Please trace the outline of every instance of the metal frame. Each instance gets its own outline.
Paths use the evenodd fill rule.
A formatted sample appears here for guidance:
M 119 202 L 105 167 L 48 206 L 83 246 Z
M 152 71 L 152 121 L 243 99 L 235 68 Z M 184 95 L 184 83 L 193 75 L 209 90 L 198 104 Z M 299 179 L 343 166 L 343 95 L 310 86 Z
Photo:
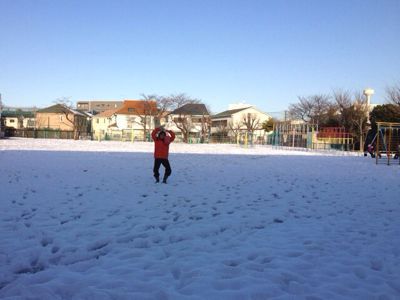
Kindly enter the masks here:
M 400 130 L 400 123 L 390 122 L 377 122 L 377 135 L 376 140 L 377 138 L 376 145 L 376 164 L 378 164 L 379 157 L 381 156 L 380 153 L 380 148 L 381 142 L 384 149 L 386 151 L 381 151 L 383 152 L 381 153 L 386 152 L 387 160 L 387 165 L 390 165 L 391 157 L 392 154 L 395 153 L 399 154 L 400 150 L 400 140 L 398 146 L 397 144 L 397 148 L 393 153 L 392 148 L 393 130 L 396 129 L 396 130 Z M 383 134 L 383 129 L 385 131 L 385 137 Z M 398 158 L 399 160 L 399 165 L 400 163 L 400 158 Z M 386 133 L 388 133 L 387 137 Z

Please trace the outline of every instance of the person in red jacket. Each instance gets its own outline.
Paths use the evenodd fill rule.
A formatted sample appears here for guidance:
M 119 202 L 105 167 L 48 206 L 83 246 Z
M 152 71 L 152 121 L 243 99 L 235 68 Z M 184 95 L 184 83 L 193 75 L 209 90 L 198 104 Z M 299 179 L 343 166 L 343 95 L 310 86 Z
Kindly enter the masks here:
M 169 149 L 169 144 L 174 141 L 175 137 L 174 132 L 170 130 L 166 130 L 162 127 L 157 127 L 159 128 L 154 129 L 151 135 L 154 141 L 155 145 L 154 158 L 155 158 L 153 171 L 157 184 L 159 181 L 159 175 L 160 177 L 159 171 L 161 164 L 165 167 L 165 171 L 163 179 L 163 183 L 167 183 L 167 179 L 171 174 L 171 169 L 170 164 L 168 159 Z

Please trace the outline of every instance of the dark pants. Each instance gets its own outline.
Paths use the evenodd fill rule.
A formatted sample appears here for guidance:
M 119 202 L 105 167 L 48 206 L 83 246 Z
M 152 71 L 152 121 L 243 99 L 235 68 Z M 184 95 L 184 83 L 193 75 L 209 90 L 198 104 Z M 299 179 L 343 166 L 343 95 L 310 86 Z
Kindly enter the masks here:
M 165 180 L 170 176 L 172 171 L 168 160 L 169 159 L 155 158 L 153 171 L 154 173 L 154 177 L 158 179 L 160 174 L 159 175 L 159 171 L 161 164 L 163 165 L 165 169 L 164 178 Z

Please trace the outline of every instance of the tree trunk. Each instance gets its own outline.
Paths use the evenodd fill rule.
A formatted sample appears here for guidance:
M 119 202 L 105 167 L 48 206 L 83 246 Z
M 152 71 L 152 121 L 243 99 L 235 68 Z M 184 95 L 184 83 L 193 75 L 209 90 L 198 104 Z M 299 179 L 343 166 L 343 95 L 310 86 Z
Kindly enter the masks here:
M 189 133 L 188 135 L 188 132 L 183 132 L 185 131 L 182 132 L 183 136 L 183 142 L 188 143 L 189 138 L 188 137 Z
M 360 152 L 363 151 L 363 124 L 361 119 L 360 121 L 360 129 L 359 127 L 360 131 Z

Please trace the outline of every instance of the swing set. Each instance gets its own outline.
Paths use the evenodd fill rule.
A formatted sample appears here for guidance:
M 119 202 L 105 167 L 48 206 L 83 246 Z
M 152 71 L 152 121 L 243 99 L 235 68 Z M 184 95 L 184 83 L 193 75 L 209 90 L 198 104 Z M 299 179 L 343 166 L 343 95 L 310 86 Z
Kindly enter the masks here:
M 379 163 L 379 159 L 386 155 L 387 165 L 390 165 L 392 159 L 398 160 L 400 165 L 400 158 L 399 160 L 400 150 L 400 123 L 386 122 L 377 122 L 377 132 L 371 144 L 376 140 L 376 152 L 375 156 L 377 165 Z

